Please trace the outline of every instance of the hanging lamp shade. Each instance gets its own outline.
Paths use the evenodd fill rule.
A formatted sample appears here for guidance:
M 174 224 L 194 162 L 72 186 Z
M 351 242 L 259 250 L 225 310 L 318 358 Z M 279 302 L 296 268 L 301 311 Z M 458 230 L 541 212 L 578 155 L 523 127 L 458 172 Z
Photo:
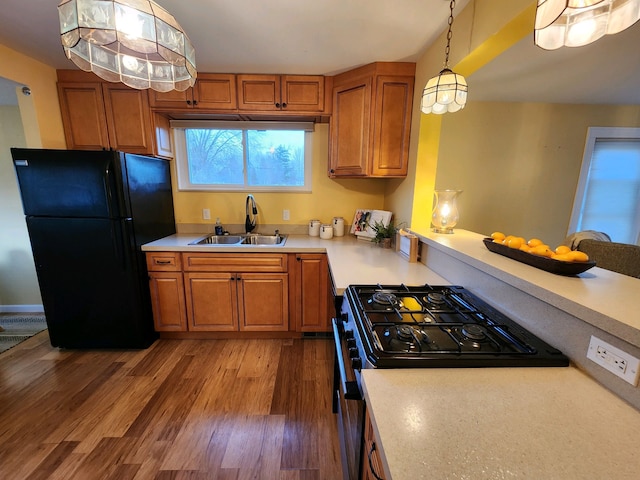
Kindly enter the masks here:
M 538 0 L 535 22 L 534 41 L 536 45 L 544 49 L 551 50 L 557 49 L 563 46 L 574 47 L 586 45 L 595 41 L 607 34 L 613 34 L 618 33 L 637 22 L 640 18 L 640 0 Z
M 159 91 L 184 90 L 194 85 L 197 74 L 195 64 L 195 52 L 186 34 L 171 14 L 151 0 L 63 0 L 58 6 L 62 44 L 67 57 L 82 70 L 91 71 L 108 82 L 121 82 L 135 89 L 151 89 Z
M 427 83 L 423 91 L 421 107 L 421 111 L 426 114 L 432 113 L 437 114 L 451 113 L 456 112 L 464 108 L 467 98 L 467 82 L 463 76 L 455 73 L 446 67 L 441 71 L 439 75 L 430 79 Z
M 466 80 L 462 75 L 454 73 L 449 67 L 449 61 L 450 47 L 452 36 L 452 25 L 454 20 L 453 13 L 455 6 L 455 0 L 450 0 L 450 14 L 448 20 L 447 42 L 445 50 L 445 58 L 444 67 L 437 76 L 430 79 L 423 90 L 421 105 L 421 112 L 428 114 L 440 114 L 456 112 L 464 108 L 467 98 L 467 93 L 468 89 Z

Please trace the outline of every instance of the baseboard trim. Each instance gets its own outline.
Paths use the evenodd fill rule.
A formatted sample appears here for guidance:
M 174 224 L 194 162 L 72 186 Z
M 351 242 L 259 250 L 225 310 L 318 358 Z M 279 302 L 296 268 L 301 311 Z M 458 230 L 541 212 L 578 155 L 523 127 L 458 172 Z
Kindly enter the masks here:
M 0 313 L 44 313 L 43 305 L 39 305 L 0 305 Z

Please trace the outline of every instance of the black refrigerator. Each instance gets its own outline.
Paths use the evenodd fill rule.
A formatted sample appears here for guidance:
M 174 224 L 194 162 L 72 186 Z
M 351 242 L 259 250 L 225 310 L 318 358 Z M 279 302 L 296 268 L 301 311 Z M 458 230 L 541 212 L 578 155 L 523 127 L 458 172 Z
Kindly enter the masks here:
M 158 337 L 154 330 L 145 257 L 140 245 L 175 233 L 175 225 L 169 162 L 158 158 L 106 150 L 96 151 L 30 149 L 11 148 L 16 172 L 51 342 L 54 347 L 73 349 L 115 348 L 146 348 Z

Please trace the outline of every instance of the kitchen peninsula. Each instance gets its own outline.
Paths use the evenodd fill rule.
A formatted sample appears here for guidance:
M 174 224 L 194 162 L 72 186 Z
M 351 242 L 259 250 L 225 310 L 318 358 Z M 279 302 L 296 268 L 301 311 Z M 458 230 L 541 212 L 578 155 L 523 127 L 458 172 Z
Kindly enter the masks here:
M 640 395 L 636 389 L 585 358 L 589 339 L 592 334 L 636 356 L 640 356 L 640 321 L 633 311 L 640 281 L 595 267 L 577 277 L 563 277 L 544 272 L 489 252 L 482 243 L 482 235 L 457 229 L 454 235 L 419 234 L 422 244 L 421 263 L 409 263 L 395 252 L 349 237 L 322 240 L 304 235 L 290 235 L 283 247 L 259 247 L 251 252 L 326 253 L 336 291 L 340 295 L 349 284 L 377 282 L 391 284 L 453 283 L 463 285 L 569 356 L 573 365 L 567 368 L 369 369 L 362 372 L 366 404 L 387 479 L 452 478 L 485 479 L 530 478 L 634 478 L 640 467 L 633 440 L 640 429 Z M 143 246 L 144 251 L 212 251 L 212 247 L 187 245 L 200 236 L 179 234 Z M 215 247 L 216 252 L 237 252 L 240 247 Z

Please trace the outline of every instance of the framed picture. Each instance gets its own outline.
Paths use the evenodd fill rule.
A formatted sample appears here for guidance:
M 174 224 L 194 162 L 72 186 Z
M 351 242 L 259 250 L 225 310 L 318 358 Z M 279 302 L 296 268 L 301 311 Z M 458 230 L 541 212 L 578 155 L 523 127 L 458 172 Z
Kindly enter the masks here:
M 379 210 L 356 209 L 350 232 L 358 237 L 370 239 L 375 237 L 375 233 L 371 226 L 377 222 L 386 225 L 388 225 L 392 217 L 392 212 Z

